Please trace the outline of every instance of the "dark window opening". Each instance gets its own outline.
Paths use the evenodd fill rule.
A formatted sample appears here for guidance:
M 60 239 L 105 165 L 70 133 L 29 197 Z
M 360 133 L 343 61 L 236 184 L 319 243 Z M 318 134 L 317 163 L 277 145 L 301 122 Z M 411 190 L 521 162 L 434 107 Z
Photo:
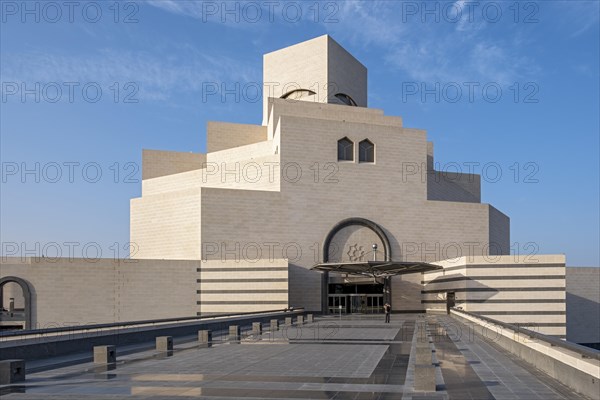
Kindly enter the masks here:
M 374 144 L 367 139 L 362 141 L 359 144 L 359 162 L 366 162 L 373 163 L 374 161 Z
M 338 140 L 338 161 L 354 161 L 354 151 L 353 142 L 347 138 L 342 139 Z

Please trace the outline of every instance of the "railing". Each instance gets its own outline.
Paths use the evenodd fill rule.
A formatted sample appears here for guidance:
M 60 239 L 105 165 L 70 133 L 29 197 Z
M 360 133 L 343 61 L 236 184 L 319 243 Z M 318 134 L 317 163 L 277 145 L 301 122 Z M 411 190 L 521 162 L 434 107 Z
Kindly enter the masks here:
M 455 308 L 451 308 L 452 311 L 458 314 L 464 314 L 504 328 L 518 332 L 528 336 L 533 339 L 546 343 L 553 347 L 559 347 L 576 353 L 580 353 L 582 357 L 591 359 L 600 360 L 600 351 L 582 345 L 562 340 L 558 338 L 542 334 L 522 327 L 517 324 L 511 324 L 500 321 L 474 313 L 469 312 Z
M 33 336 L 38 337 L 43 335 L 67 333 L 71 334 L 76 333 L 84 333 L 91 330 L 107 330 L 117 328 L 132 328 L 144 326 L 151 326 L 180 323 L 236 317 L 252 315 L 260 315 L 285 312 L 303 312 L 305 308 L 287 308 L 283 309 L 250 312 L 214 314 L 204 316 L 186 317 L 173 318 L 150 320 L 146 320 L 111 323 L 73 326 L 52 328 L 39 329 L 21 330 L 6 332 L 0 332 L 0 340 L 13 337 Z
M 0 322 L 12 322 L 16 321 L 23 322 L 25 321 L 25 311 L 16 310 L 14 311 L 4 311 L 0 312 Z

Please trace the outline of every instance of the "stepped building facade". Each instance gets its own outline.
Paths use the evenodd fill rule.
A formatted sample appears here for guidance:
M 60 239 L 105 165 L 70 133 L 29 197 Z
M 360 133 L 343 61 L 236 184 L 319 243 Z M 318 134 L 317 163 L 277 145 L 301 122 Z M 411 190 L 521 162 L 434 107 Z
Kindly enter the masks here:
M 82 268 L 79 260 L 63 260 L 55 270 L 66 283 L 62 294 L 52 289 L 50 281 L 39 278 L 50 268 L 46 259 L 3 259 L 2 276 L 5 283 L 15 284 L 15 277 L 36 289 L 37 299 L 29 299 L 29 325 L 55 319 L 53 302 L 68 294 L 69 280 L 81 273 L 101 279 L 117 288 L 108 300 L 112 313 L 100 310 L 95 322 L 148 318 L 303 307 L 311 311 L 327 313 L 381 313 L 384 302 L 390 302 L 394 312 L 421 312 L 455 306 L 503 321 L 522 324 L 544 333 L 566 337 L 566 272 L 564 255 L 510 256 L 510 218 L 481 199 L 480 175 L 442 172 L 434 170 L 434 147 L 425 130 L 404 126 L 402 117 L 385 115 L 382 110 L 367 107 L 367 68 L 327 35 L 264 55 L 263 123 L 259 125 L 208 122 L 206 154 L 143 150 L 142 196 L 131 200 L 130 239 L 137 247 L 132 260 L 104 260 Z M 93 283 L 75 283 L 91 299 L 97 291 Z M 40 298 L 44 292 L 50 296 L 43 305 Z

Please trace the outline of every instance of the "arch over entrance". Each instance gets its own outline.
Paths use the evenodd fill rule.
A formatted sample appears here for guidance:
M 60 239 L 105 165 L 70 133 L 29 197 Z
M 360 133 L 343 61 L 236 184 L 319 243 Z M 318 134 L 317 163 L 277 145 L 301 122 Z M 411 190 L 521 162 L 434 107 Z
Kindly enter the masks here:
M 372 244 L 379 244 L 385 261 L 390 263 L 392 256 L 390 242 L 384 230 L 376 223 L 365 218 L 354 217 L 340 221 L 330 229 L 323 242 L 322 253 L 323 263 L 340 262 L 345 256 L 350 262 L 357 261 L 365 261 L 366 251 L 370 250 Z M 382 283 L 375 280 L 365 281 L 364 277 L 358 281 L 341 281 L 339 276 L 330 279 L 329 272 L 325 271 L 322 277 L 322 312 L 326 314 L 338 310 L 349 313 L 360 312 L 381 312 L 385 302 L 391 302 L 391 289 L 389 277 L 384 278 Z M 364 229 L 368 232 L 360 233 L 352 228 Z M 341 246 L 331 246 L 337 244 L 336 239 L 341 239 Z M 351 236 L 354 239 L 348 240 Z
M 3 302 L 4 298 L 3 287 L 8 283 L 15 283 L 20 286 L 24 299 L 24 309 L 25 317 L 24 315 L 25 324 L 24 329 L 32 329 L 32 315 L 31 310 L 32 306 L 31 299 L 32 290 L 31 289 L 31 285 L 24 279 L 12 276 L 7 276 L 0 278 L 0 308 L 4 308 Z
M 332 240 L 338 232 L 347 227 L 355 225 L 368 228 L 375 233 L 383 245 L 384 259 L 386 261 L 391 261 L 392 257 L 390 243 L 388 237 L 380 226 L 374 222 L 364 218 L 356 217 L 345 219 L 339 222 L 329 231 L 324 240 L 322 249 L 323 259 L 323 263 L 329 262 L 329 251 Z

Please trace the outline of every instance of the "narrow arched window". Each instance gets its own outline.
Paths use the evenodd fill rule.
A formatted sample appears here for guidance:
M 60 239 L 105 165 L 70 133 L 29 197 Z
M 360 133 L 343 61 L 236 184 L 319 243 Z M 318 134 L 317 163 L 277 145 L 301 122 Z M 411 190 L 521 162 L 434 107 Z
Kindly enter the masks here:
M 343 104 L 350 106 L 357 106 L 357 103 L 349 95 L 342 93 L 338 93 L 333 96 Z
M 352 141 L 346 137 L 338 140 L 338 161 L 354 161 L 354 145 Z
M 359 162 L 363 162 L 374 163 L 374 147 L 375 147 L 373 143 L 367 139 L 365 139 L 359 143 Z
M 316 94 L 314 91 L 306 89 L 295 89 L 281 96 L 281 98 L 286 99 L 294 100 L 298 100 L 302 98 L 312 96 Z

